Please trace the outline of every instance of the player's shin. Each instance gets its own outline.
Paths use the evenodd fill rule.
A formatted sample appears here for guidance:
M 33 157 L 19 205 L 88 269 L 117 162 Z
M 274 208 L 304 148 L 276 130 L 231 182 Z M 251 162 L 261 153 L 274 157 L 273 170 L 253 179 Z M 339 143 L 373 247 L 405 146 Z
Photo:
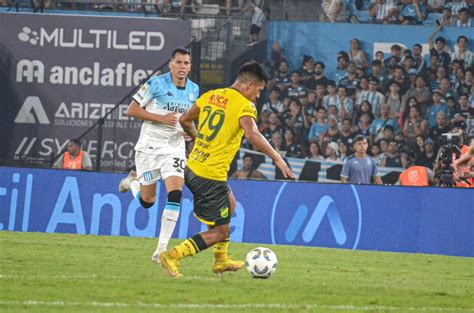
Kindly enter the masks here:
M 172 190 L 168 195 L 168 201 L 166 205 L 162 214 L 161 223 L 161 227 L 158 244 L 156 252 L 160 253 L 167 250 L 168 244 L 171 238 L 177 222 L 179 216 L 180 210 L 180 203 L 182 194 L 181 190 Z
M 134 198 L 138 201 L 139 201 L 140 197 L 140 183 L 136 180 L 135 180 L 130 183 L 130 189 L 132 193 Z

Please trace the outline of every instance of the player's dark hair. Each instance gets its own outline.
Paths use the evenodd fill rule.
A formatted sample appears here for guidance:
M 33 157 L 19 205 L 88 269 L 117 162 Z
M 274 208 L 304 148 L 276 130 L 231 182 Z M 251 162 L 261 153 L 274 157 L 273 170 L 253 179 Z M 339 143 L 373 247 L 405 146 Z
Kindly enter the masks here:
M 353 141 L 353 145 L 357 143 L 358 142 L 363 141 L 367 141 L 368 143 L 367 137 L 362 135 L 358 135 L 354 137 Z
M 181 47 L 177 48 L 172 52 L 171 58 L 174 59 L 177 53 L 184 55 L 188 55 L 190 56 L 191 54 L 189 50 L 185 48 Z
M 81 141 L 78 139 L 70 139 L 69 142 L 77 145 L 80 147 L 82 146 Z
M 250 61 L 242 65 L 239 71 L 237 79 L 240 81 L 246 81 L 250 79 L 259 82 L 263 82 L 267 83 L 269 79 L 268 75 L 263 68 L 258 62 L 254 61 Z

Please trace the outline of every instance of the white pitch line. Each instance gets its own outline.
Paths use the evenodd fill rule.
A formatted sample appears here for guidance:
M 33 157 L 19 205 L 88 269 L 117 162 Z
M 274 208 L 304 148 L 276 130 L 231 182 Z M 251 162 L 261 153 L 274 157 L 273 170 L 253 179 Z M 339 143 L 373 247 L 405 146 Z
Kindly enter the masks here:
M 382 310 L 389 311 L 401 311 L 399 310 L 422 312 L 422 311 L 437 312 L 474 312 L 474 309 L 433 307 L 402 307 L 380 306 L 365 306 L 343 305 L 330 305 L 308 304 L 219 304 L 171 304 L 149 303 L 144 303 L 140 302 L 136 303 L 93 302 L 80 302 L 58 301 L 37 301 L 33 300 L 15 301 L 4 301 L 0 300 L 0 305 L 45 306 L 59 306 L 63 307 L 74 306 L 104 307 L 123 308 L 148 308 L 177 309 L 262 309 L 275 310 L 318 309 L 329 309 L 341 311 L 357 310 L 362 311 L 378 311 Z
M 99 277 L 95 274 L 89 275 L 29 275 L 31 276 L 25 275 L 4 275 L 0 274 L 0 279 L 25 279 L 29 280 L 40 279 L 63 279 L 67 280 L 72 279 L 94 279 Z

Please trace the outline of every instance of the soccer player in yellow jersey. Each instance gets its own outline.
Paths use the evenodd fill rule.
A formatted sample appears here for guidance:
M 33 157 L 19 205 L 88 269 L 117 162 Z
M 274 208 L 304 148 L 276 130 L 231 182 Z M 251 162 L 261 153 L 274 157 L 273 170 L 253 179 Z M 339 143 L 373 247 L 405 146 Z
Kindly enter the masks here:
M 212 90 L 202 95 L 189 110 L 180 117 L 179 121 L 183 128 L 195 141 L 194 147 L 189 157 L 185 173 L 185 183 L 194 195 L 194 214 L 202 222 L 208 225 L 208 230 L 197 234 L 187 239 L 169 251 L 160 254 L 161 265 L 172 277 L 180 277 L 179 260 L 185 257 L 194 255 L 214 245 L 215 258 L 212 269 L 214 273 L 218 274 L 228 271 L 237 271 L 243 267 L 244 261 L 232 261 L 227 254 L 229 243 L 230 220 L 235 208 L 235 199 L 227 183 L 227 174 L 231 163 L 241 143 L 244 134 L 254 147 L 271 157 L 286 178 L 294 178 L 294 175 L 281 157 L 271 146 L 259 131 L 256 122 L 256 109 L 254 103 L 268 82 L 268 77 L 262 67 L 256 62 L 250 62 L 245 64 L 240 68 L 237 79 L 230 88 Z M 196 130 L 193 122 L 198 118 L 198 125 Z

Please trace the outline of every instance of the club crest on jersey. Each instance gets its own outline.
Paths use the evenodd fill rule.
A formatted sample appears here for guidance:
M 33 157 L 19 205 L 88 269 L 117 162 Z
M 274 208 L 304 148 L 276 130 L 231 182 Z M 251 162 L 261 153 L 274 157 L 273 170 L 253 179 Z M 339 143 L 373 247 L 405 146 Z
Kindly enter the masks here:
M 166 94 L 166 96 L 172 97 L 173 95 L 169 90 Z
M 188 97 L 189 101 L 194 101 L 195 99 L 194 94 L 191 92 L 189 92 Z

